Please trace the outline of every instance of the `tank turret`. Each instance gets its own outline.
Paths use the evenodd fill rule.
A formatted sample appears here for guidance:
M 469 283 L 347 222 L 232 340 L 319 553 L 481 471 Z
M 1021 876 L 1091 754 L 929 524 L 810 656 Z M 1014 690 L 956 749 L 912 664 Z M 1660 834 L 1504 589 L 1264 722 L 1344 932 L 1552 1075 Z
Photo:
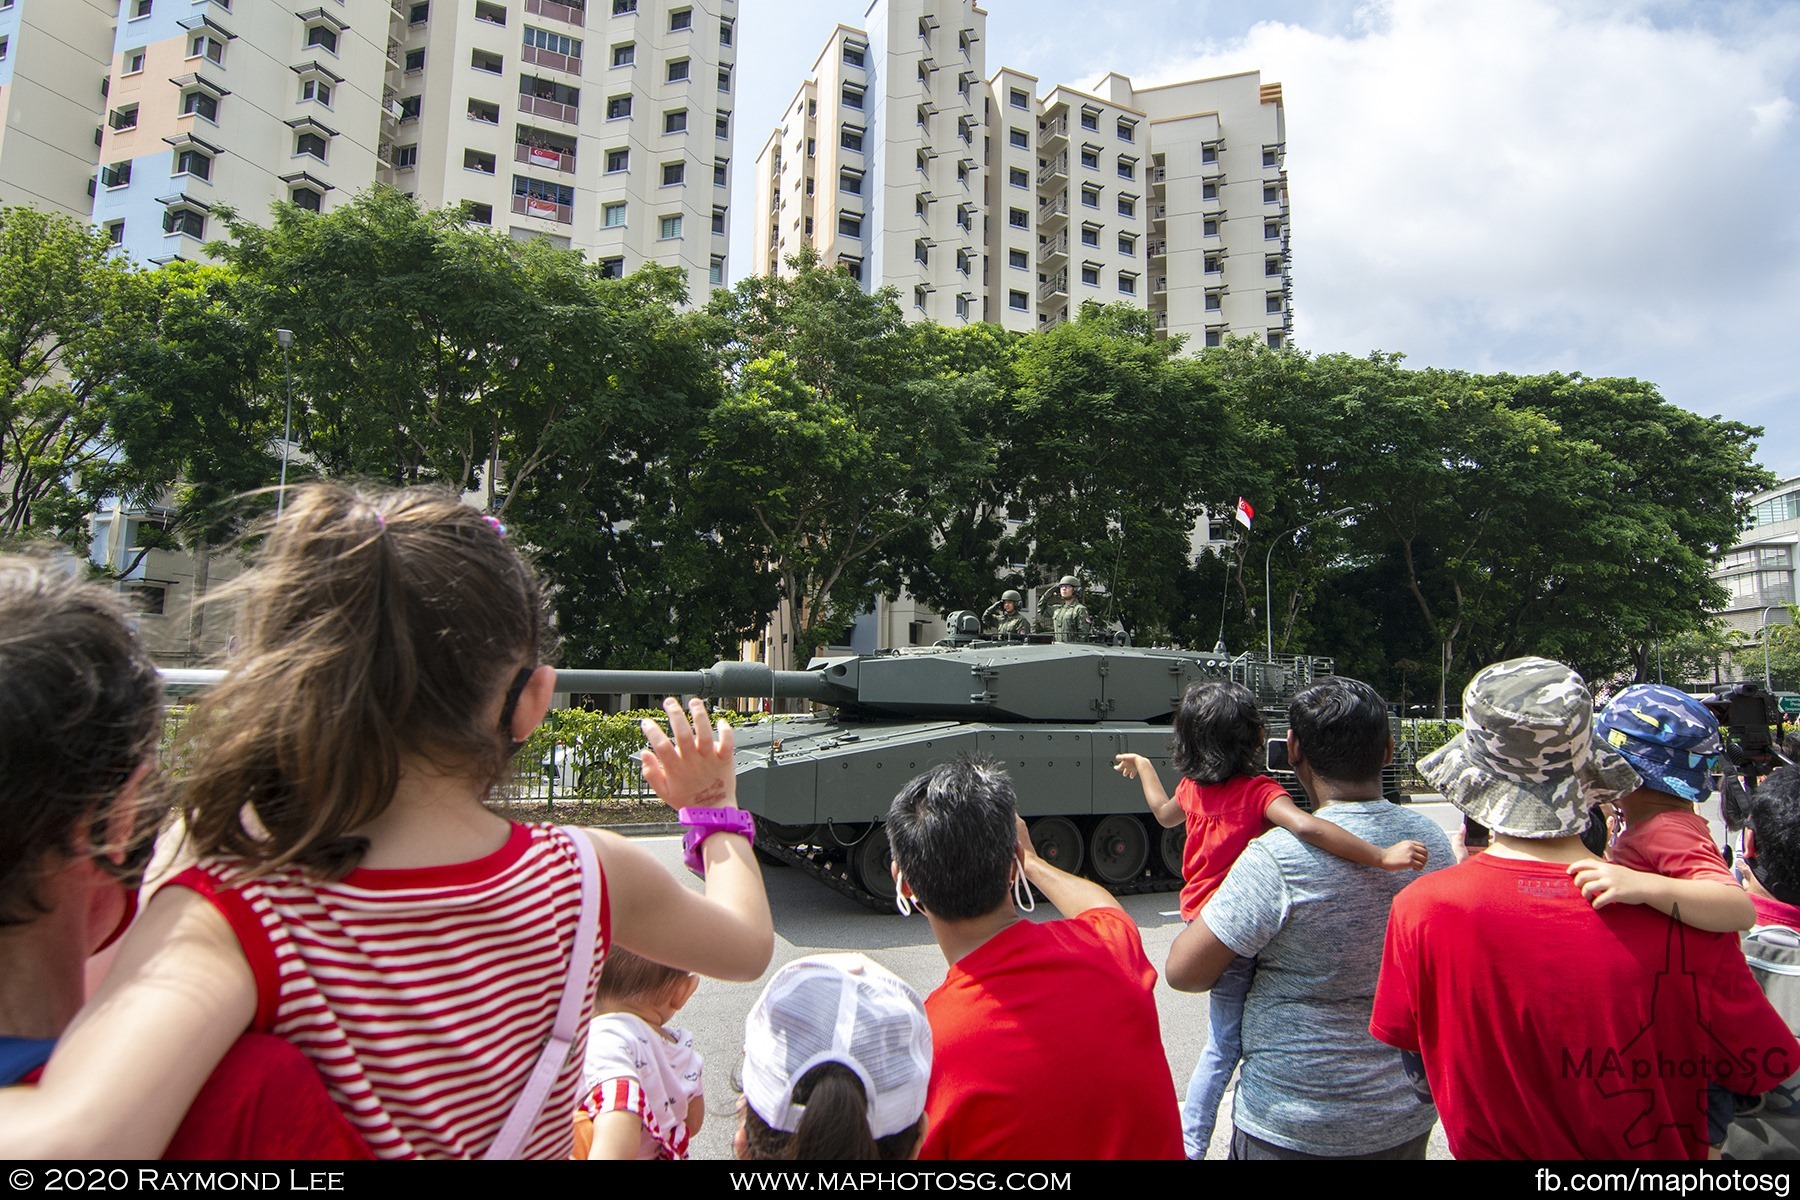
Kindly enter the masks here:
M 1333 670 L 1329 658 L 1277 658 L 1092 644 L 952 641 L 945 646 L 813 660 L 805 670 L 776 671 L 757 663 L 724 662 L 693 672 L 570 670 L 559 672 L 559 691 L 698 695 L 711 699 L 807 700 L 824 707 L 804 714 L 776 714 L 737 729 L 739 801 L 757 820 L 757 846 L 765 856 L 802 868 L 841 892 L 875 906 L 891 905 L 894 890 L 883 821 L 894 794 L 915 775 L 964 752 L 991 758 L 1011 773 L 1034 844 L 1047 860 L 1122 892 L 1179 888 L 1184 829 L 1161 829 L 1146 810 L 1139 785 L 1111 769 L 1117 753 L 1138 752 L 1157 764 L 1166 782 L 1170 722 L 1187 687 L 1199 681 L 1234 679 L 1255 691 L 1276 737 L 1285 729 L 1287 703 L 1297 692 Z M 1297 798 L 1305 801 L 1290 773 L 1274 772 Z

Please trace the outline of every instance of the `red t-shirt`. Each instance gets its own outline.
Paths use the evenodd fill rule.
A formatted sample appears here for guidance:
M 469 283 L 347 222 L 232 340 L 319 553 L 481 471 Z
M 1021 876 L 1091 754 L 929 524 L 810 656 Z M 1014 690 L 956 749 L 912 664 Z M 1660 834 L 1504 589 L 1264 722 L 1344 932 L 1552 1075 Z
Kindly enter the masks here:
M 1265 816 L 1270 805 L 1287 794 L 1280 784 L 1268 776 L 1239 775 L 1219 784 L 1201 784 L 1183 777 L 1174 796 L 1186 817 L 1186 839 L 1183 856 L 1183 884 L 1178 905 L 1182 919 L 1191 922 L 1222 882 L 1249 842 L 1271 827 Z
M 1705 820 L 1692 811 L 1662 811 L 1622 832 L 1609 851 L 1609 858 L 1618 865 L 1679 880 L 1707 880 L 1738 884 L 1722 857 Z
M 331 1099 L 311 1062 L 285 1039 L 247 1031 L 228 1050 L 202 1088 L 164 1152 L 165 1160 L 201 1161 L 310 1160 L 370 1160 L 374 1156 Z M 34 1083 L 41 1069 L 20 1082 Z
M 935 1045 L 926 1111 L 929 1124 L 921 1159 L 1143 1159 L 1184 1157 L 1176 1096 L 1163 1045 L 1153 994 L 1157 974 L 1145 956 L 1137 926 L 1121 910 L 1098 907 L 1068 919 L 1036 923 L 1022 919 L 952 965 L 945 981 L 924 1002 Z
M 1707 1082 L 1742 1093 L 1761 1094 L 1800 1069 L 1800 1047 L 1753 980 L 1735 935 L 1697 931 L 1645 906 L 1617 905 L 1596 911 L 1582 898 L 1563 866 L 1487 854 L 1408 885 L 1393 902 L 1370 1031 L 1379 1041 L 1420 1054 L 1451 1150 L 1456 1157 L 1526 1159 L 1705 1158 Z

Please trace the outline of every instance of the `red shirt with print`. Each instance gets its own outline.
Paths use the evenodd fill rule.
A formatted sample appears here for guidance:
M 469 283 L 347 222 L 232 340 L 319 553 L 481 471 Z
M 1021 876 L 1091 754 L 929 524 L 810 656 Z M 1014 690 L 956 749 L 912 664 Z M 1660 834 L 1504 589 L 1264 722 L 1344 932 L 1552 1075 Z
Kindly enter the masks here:
M 1220 885 L 1250 841 L 1272 827 L 1265 816 L 1270 805 L 1288 793 L 1269 776 L 1240 775 L 1218 784 L 1201 784 L 1184 777 L 1179 784 L 1174 798 L 1186 816 L 1186 839 L 1183 855 L 1183 884 L 1178 905 L 1182 919 L 1191 922 Z

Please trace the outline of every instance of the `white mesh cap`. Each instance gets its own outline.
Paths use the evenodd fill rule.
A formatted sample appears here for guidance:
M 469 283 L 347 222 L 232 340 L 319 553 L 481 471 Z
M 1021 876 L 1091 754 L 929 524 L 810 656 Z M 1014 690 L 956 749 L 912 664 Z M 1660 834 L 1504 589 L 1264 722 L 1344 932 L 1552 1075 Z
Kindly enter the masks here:
M 924 1111 L 932 1054 L 932 1038 L 918 993 L 898 977 L 861 953 L 811 955 L 786 964 L 770 980 L 746 1019 L 743 1093 L 750 1106 L 773 1129 L 792 1134 L 797 1128 L 805 1106 L 792 1102 L 794 1084 L 820 1063 L 833 1062 L 846 1066 L 861 1080 L 868 1098 L 871 1135 L 884 1138 L 913 1127 Z

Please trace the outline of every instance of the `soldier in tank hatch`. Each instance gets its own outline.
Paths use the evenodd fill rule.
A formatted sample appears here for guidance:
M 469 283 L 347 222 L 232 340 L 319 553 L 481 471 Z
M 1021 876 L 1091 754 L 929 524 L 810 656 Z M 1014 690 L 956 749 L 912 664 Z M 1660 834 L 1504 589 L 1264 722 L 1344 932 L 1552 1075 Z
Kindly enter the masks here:
M 1030 619 L 1023 611 L 1023 596 L 1015 589 L 1008 589 L 1002 593 L 1001 598 L 984 613 L 983 622 L 994 622 L 994 634 L 998 637 L 1020 637 L 1033 631 Z
M 1057 597 L 1052 613 L 1054 640 L 1060 643 L 1086 640 L 1091 632 L 1093 621 L 1088 609 L 1079 597 L 1080 583 L 1074 575 L 1066 575 L 1058 582 Z

